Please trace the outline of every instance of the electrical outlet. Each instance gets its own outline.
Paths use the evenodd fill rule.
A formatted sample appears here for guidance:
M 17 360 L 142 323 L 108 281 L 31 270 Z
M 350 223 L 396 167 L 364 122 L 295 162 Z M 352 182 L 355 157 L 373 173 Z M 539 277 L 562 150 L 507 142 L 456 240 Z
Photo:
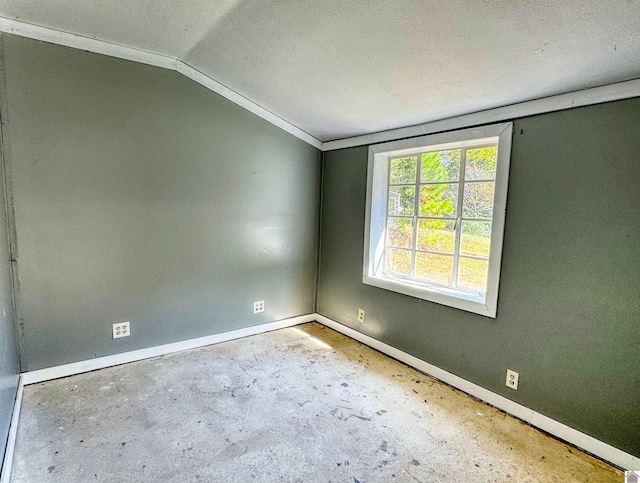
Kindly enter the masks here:
M 113 339 L 130 336 L 130 321 L 124 321 L 126 322 L 116 323 L 112 325 L 112 337 Z
M 358 322 L 363 323 L 365 322 L 365 310 L 361 308 L 359 308 L 358 311 Z
M 519 389 L 518 388 L 519 377 L 519 373 L 516 372 L 511 370 L 507 370 L 506 385 L 507 386 L 515 390 Z
M 264 312 L 264 308 L 265 304 L 264 300 L 260 301 L 257 301 L 253 303 L 253 308 L 254 314 L 262 312 Z

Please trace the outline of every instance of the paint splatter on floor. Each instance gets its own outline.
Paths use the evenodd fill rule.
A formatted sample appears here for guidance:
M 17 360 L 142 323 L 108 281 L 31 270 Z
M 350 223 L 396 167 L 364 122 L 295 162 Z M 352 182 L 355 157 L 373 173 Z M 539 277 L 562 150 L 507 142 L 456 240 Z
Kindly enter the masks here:
M 373 350 L 320 325 L 313 323 L 247 338 L 26 387 L 18 432 L 12 479 L 15 483 L 41 481 L 70 483 L 92 481 L 146 482 L 225 481 L 351 481 L 358 483 L 397 481 L 447 482 L 470 481 L 502 482 L 506 481 L 621 482 L 622 472 L 547 436 L 529 426 Z

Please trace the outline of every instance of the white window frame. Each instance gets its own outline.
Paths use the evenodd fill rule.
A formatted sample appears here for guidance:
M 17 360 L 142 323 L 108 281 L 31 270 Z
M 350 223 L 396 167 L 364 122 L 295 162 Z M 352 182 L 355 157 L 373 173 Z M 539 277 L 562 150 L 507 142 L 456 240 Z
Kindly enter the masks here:
M 507 195 L 513 123 L 509 122 L 437 134 L 369 146 L 365 224 L 363 283 L 493 318 L 496 317 Z M 416 280 L 394 277 L 387 277 L 376 273 L 376 266 L 384 265 L 384 250 L 386 239 L 386 223 L 388 200 L 388 175 L 390 158 L 412 155 L 425 151 L 443 150 L 479 146 L 488 143 L 497 143 L 498 147 L 487 284 L 487 289 L 484 295 L 467 291 L 424 283 Z

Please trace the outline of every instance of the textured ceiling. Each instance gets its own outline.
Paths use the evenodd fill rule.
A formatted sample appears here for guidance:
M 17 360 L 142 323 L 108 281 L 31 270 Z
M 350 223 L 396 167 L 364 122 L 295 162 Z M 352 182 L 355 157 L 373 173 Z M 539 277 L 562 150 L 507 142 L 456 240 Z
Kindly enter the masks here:
M 373 0 L 364 1 L 324 0 L 305 2 L 297 0 L 0 0 L 0 16 L 173 57 L 181 60 L 317 138 L 326 141 L 432 121 L 514 103 L 640 77 L 640 0 L 539 0 L 449 0 L 445 1 Z

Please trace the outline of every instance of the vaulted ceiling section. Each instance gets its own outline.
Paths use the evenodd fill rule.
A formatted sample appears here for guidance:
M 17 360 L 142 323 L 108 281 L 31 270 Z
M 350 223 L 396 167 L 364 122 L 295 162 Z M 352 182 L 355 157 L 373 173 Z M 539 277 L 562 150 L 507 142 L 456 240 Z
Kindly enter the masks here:
M 558 94 L 640 78 L 640 0 L 540 0 L 449 0 L 445 1 L 373 0 L 361 1 L 327 0 L 312 1 L 274 0 L 0 0 L 0 16 L 6 18 L 158 54 L 181 61 L 323 142 L 433 121 Z

